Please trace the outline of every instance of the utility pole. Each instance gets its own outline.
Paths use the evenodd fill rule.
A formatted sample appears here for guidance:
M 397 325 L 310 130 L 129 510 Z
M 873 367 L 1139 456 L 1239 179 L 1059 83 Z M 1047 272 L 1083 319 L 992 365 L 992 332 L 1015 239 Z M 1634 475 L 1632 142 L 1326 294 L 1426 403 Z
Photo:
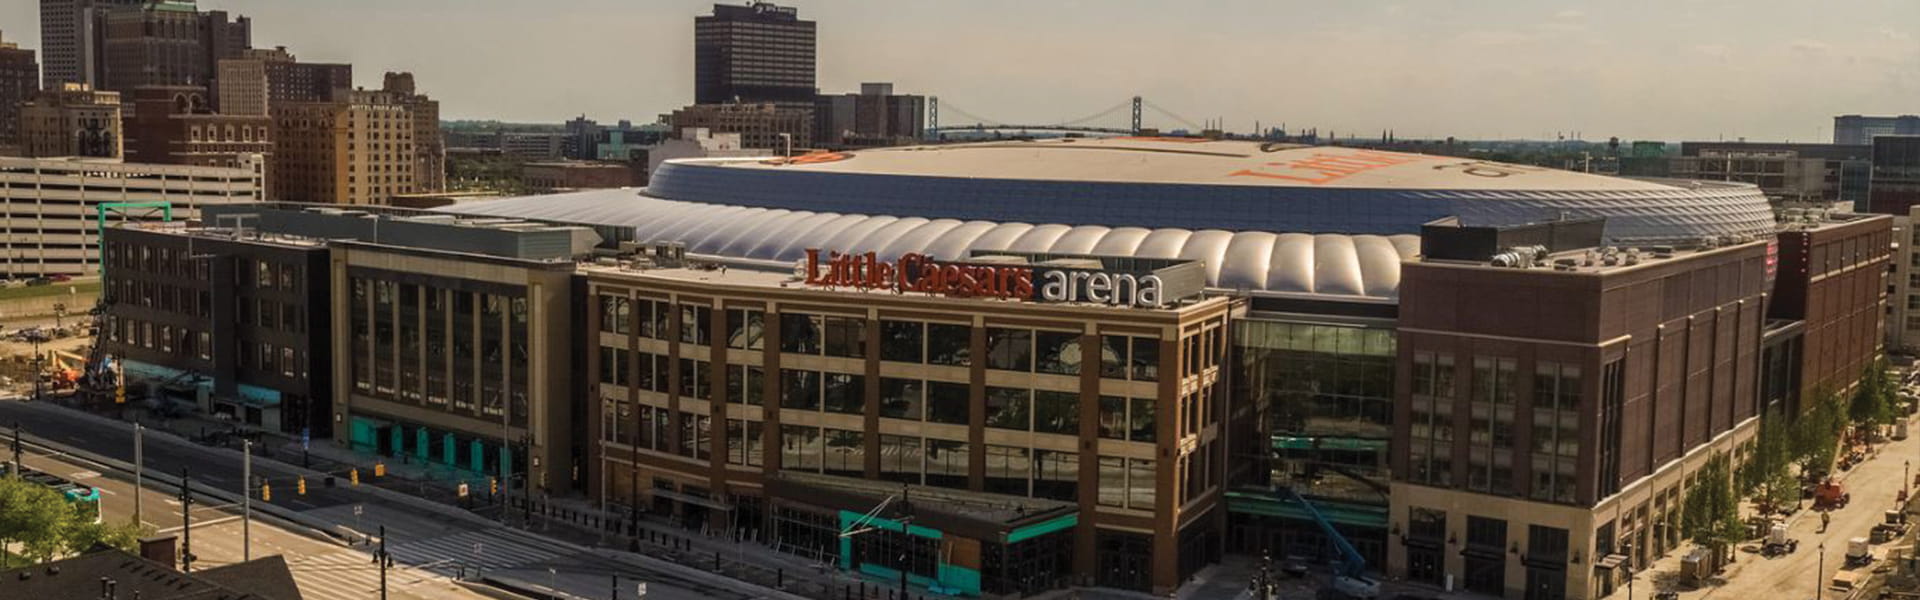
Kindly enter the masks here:
M 391 559 L 386 548 L 387 543 L 383 524 L 379 528 L 380 541 L 376 556 L 376 560 L 379 564 L 380 576 L 380 596 L 381 600 L 387 600 L 387 571 L 391 564 Z
M 243 533 L 243 562 L 251 561 L 250 548 L 250 530 L 251 514 L 250 510 L 253 482 L 251 475 L 251 440 L 243 440 Z
M 192 563 L 195 559 L 191 549 L 191 508 L 193 501 L 188 467 L 183 466 L 181 470 L 181 485 L 180 496 L 183 525 L 182 529 L 183 539 L 181 561 L 183 572 L 190 572 Z
M 143 438 L 142 434 L 144 427 L 136 422 L 134 426 L 134 449 L 135 481 L 136 485 L 133 493 L 134 499 L 134 524 L 136 528 L 143 524 L 142 498 L 144 489 L 143 484 Z
M 10 466 L 10 475 L 18 477 L 21 471 L 22 465 L 22 455 L 21 426 L 17 420 L 13 422 L 12 429 L 11 448 L 13 457 Z

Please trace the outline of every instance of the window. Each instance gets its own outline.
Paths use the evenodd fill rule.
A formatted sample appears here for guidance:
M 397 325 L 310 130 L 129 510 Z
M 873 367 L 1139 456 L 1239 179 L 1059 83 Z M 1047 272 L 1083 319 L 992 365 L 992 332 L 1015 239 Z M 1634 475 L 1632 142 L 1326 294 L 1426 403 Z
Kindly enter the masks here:
M 826 411 L 845 414 L 864 414 L 864 376 L 839 373 L 825 373 L 824 406 Z
M 805 354 L 819 354 L 822 333 L 821 316 L 796 313 L 782 313 L 780 317 L 781 328 L 780 332 L 782 352 Z
M 990 493 L 1024 496 L 1030 495 L 1029 487 L 1032 468 L 1031 452 L 1028 448 L 996 445 L 987 445 L 985 449 L 985 490 Z
M 762 405 L 763 385 L 764 372 L 761 367 L 741 365 L 728 365 L 728 402 L 758 406 Z
M 912 484 L 922 484 L 923 461 L 925 457 L 922 438 L 881 434 L 879 438 L 880 454 L 880 479 Z
M 820 406 L 820 373 L 812 371 L 781 369 L 781 408 L 818 411 Z
M 865 451 L 863 432 L 833 429 L 825 429 L 825 460 L 824 471 L 829 474 L 853 477 L 864 477 Z
M 927 401 L 926 418 L 927 422 L 965 425 L 969 423 L 970 415 L 970 389 L 968 385 L 948 382 L 928 381 L 927 386 Z
M 1077 500 L 1079 479 L 1077 454 L 1072 452 L 1063 452 L 1044 450 L 1034 450 L 1035 469 L 1032 496 L 1070 502 Z
M 988 387 L 986 394 L 986 417 L 985 426 L 1004 429 L 1030 430 L 1031 426 L 1030 416 L 1031 390 L 1020 388 Z
M 1001 370 L 1024 371 L 1031 371 L 1033 363 L 1033 330 L 1001 328 L 987 328 L 988 348 L 988 368 Z
M 967 325 L 958 325 L 935 323 L 927 323 L 926 328 L 927 363 L 936 365 L 963 366 L 970 366 L 971 327 Z
M 684 304 L 680 306 L 681 329 L 680 334 L 680 342 L 698 345 L 710 345 L 712 336 L 712 309 L 707 306 Z
M 1079 334 L 1048 331 L 1038 331 L 1035 335 L 1037 359 L 1036 364 L 1037 372 L 1064 375 L 1079 375 L 1081 366 L 1082 356 Z
M 881 320 L 880 325 L 881 360 L 911 363 L 922 363 L 925 356 L 924 342 L 926 331 L 925 324 L 919 322 L 886 320 Z
M 1155 400 L 1148 398 L 1135 398 L 1131 399 L 1112 396 L 1101 396 L 1099 409 L 1100 421 L 1098 425 L 1098 435 L 1103 438 L 1144 442 L 1152 442 L 1156 440 L 1155 419 Z
M 882 378 L 880 382 L 880 416 L 899 419 L 918 420 L 923 419 L 925 386 L 924 382 L 912 379 Z
M 1034 395 L 1034 430 L 1038 432 L 1074 435 L 1079 434 L 1079 394 L 1075 392 L 1066 392 L 1043 390 L 1035 390 Z
M 851 358 L 861 358 L 865 357 L 866 337 L 866 322 L 863 318 L 829 316 L 824 318 L 824 349 L 827 356 Z
M 764 311 L 748 309 L 728 309 L 728 348 L 759 350 L 764 348 Z
M 1452 483 L 1451 461 L 1454 421 L 1454 359 L 1452 354 L 1417 351 L 1413 353 L 1412 394 L 1409 430 L 1410 479 L 1416 483 L 1444 486 Z
M 624 334 L 631 332 L 631 302 L 626 298 L 601 295 L 601 314 L 600 331 Z
M 683 358 L 679 362 L 680 369 L 679 373 L 678 388 L 679 395 L 687 398 L 710 399 L 710 375 L 711 363 L 705 361 Z
M 823 466 L 823 449 L 820 428 L 807 426 L 781 425 L 782 468 L 788 470 L 820 472 Z
M 926 485 L 963 489 L 968 489 L 968 474 L 969 463 L 967 442 L 928 439 L 926 449 Z
M 1473 359 L 1472 395 L 1470 405 L 1468 486 L 1471 490 L 1497 494 L 1513 493 L 1513 444 L 1516 359 L 1480 356 Z
M 1579 446 L 1579 408 L 1582 382 L 1580 368 L 1576 365 L 1541 361 L 1536 364 L 1532 413 L 1531 460 L 1533 481 L 1530 486 L 1530 498 L 1537 500 L 1572 504 L 1574 500 L 1577 477 L 1576 463 Z
M 1131 339 L 1132 344 L 1130 362 L 1132 379 L 1139 381 L 1157 381 L 1157 375 L 1159 366 L 1160 342 L 1155 338 L 1135 337 Z

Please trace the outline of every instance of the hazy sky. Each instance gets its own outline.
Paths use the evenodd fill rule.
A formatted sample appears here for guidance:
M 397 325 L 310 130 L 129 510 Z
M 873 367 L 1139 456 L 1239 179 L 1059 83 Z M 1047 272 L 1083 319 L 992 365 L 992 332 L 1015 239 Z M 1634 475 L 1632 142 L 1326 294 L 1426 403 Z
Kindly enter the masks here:
M 1192 121 L 1222 117 L 1230 130 L 1250 130 L 1255 121 L 1374 136 L 1390 127 L 1401 137 L 1552 137 L 1556 131 L 1581 131 L 1587 139 L 1729 139 L 1825 141 L 1836 113 L 1920 113 L 1920 3 L 1913 0 L 1618 0 L 1603 2 L 1528 0 L 1281 1 L 791 0 L 803 17 L 820 23 L 819 84 L 823 92 L 853 91 L 861 81 L 892 81 L 900 92 L 940 96 L 946 125 L 966 122 L 954 109 L 1006 122 L 1057 122 L 1098 113 L 1137 94 Z M 712 3 L 683 0 L 200 0 L 201 6 L 251 16 L 256 47 L 286 46 L 304 60 L 353 62 L 360 85 L 376 86 L 384 70 L 412 70 L 422 90 L 441 101 L 445 117 L 557 122 L 582 113 L 601 121 L 649 119 L 691 101 L 691 21 Z M 7 39 L 38 49 L 37 1 L 0 1 L 0 27 Z M 1181 126 L 1149 111 L 1148 126 Z M 1101 123 L 1125 124 L 1122 110 Z

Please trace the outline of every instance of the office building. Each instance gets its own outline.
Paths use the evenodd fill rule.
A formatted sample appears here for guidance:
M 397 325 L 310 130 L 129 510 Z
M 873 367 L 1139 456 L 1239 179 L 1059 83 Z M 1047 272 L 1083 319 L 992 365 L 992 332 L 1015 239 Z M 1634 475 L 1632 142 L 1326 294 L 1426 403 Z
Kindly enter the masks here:
M 1920 135 L 1880 135 L 1872 138 L 1869 212 L 1894 215 L 1905 215 L 1909 208 L 1920 204 Z
M 389 196 L 419 192 L 415 169 L 418 161 L 413 134 L 414 118 L 407 104 L 393 92 L 338 89 L 329 102 L 270 102 L 277 139 L 274 158 L 273 199 L 282 201 L 362 205 L 384 204 Z
M 250 20 L 244 16 L 230 21 L 225 11 L 200 12 L 193 3 L 167 0 L 141 3 L 138 7 L 105 11 L 101 46 L 103 65 L 101 81 L 95 84 L 99 89 L 128 93 L 141 86 L 212 86 L 220 59 L 241 58 L 250 46 Z
M 710 158 L 766 157 L 774 155 L 772 150 L 743 147 L 740 133 L 715 133 L 703 128 L 688 128 L 678 132 L 676 136 L 639 149 L 633 160 L 646 166 L 638 184 L 645 185 L 649 177 L 668 160 L 688 158 Z
M 770 103 L 758 104 L 696 104 L 676 110 L 666 119 L 674 131 L 681 132 L 691 129 L 703 129 L 716 134 L 738 133 L 746 147 L 771 149 L 783 153 L 790 149 L 802 151 L 815 147 L 813 108 L 789 108 Z
M 282 46 L 270 50 L 258 49 L 247 52 L 243 59 L 259 61 L 267 79 L 267 97 L 270 110 L 273 103 L 322 102 L 332 101 L 335 90 L 353 88 L 352 64 L 339 63 L 315 63 L 299 61 Z
M 858 94 L 822 95 L 816 98 L 814 112 L 816 123 L 814 137 L 817 144 L 832 149 L 913 144 L 921 141 L 925 131 L 927 102 L 923 95 L 894 95 L 891 83 L 863 83 Z
M 198 219 L 202 207 L 260 201 L 261 194 L 259 169 L 121 163 L 116 160 L 67 158 L 59 159 L 0 158 L 0 209 L 5 211 L 4 247 L 0 247 L 0 272 L 10 277 L 30 277 L 54 274 L 92 274 L 99 270 L 101 251 L 98 235 L 103 217 L 107 223 L 134 221 Z
M 323 440 L 332 435 L 331 307 L 328 250 L 324 240 L 253 229 L 252 221 L 210 208 L 202 211 L 205 226 L 180 221 L 132 223 L 106 229 L 104 284 L 107 296 L 102 352 L 118 361 L 131 386 L 150 397 L 196 404 L 204 414 L 219 415 L 241 425 Z
M 734 530 L 850 569 L 949 588 L 991 590 L 1093 583 L 1166 593 L 1225 551 L 1336 560 L 1316 513 L 1351 543 L 1370 569 L 1424 580 L 1436 574 L 1519 599 L 1530 576 L 1569 599 L 1607 595 L 1628 555 L 1657 556 L 1667 546 L 1623 545 L 1653 518 L 1611 526 L 1613 510 L 1678 506 L 1671 483 L 1753 428 L 1773 211 L 1759 188 L 1743 183 L 1630 180 L 1457 158 L 1246 141 L 1072 140 L 876 149 L 769 158 L 672 160 L 659 166 L 645 190 L 610 190 L 465 203 L 439 209 L 453 214 L 623 226 L 650 251 L 584 270 L 591 288 L 629 301 L 585 308 L 603 315 L 584 344 L 601 391 L 598 475 L 582 492 L 615 508 L 635 505 Z M 1468 430 L 1481 384 L 1515 422 L 1551 416 L 1523 398 L 1600 398 L 1625 330 L 1634 344 L 1728 337 L 1697 370 L 1641 370 L 1612 388 L 1707 413 L 1654 447 L 1647 445 L 1604 478 L 1619 494 L 1601 494 L 1601 443 L 1537 446 L 1531 436 L 1480 445 Z M 1113 275 L 1192 261 L 1205 266 L 1199 299 L 1158 308 L 1104 306 L 1115 294 L 1072 297 L 1073 281 L 1024 303 L 1017 282 L 1061 267 L 1054 260 Z M 1437 392 L 1415 392 L 1414 364 L 1437 370 L 1447 352 L 1458 384 L 1449 479 L 1400 468 L 1436 451 L 1416 449 L 1407 415 Z M 1150 340 L 1159 387 L 1178 381 L 1178 394 L 1081 368 L 1077 378 L 1053 372 L 1100 338 L 1102 362 L 1125 359 L 1104 332 L 1156 322 L 1125 334 Z M 1207 337 L 1187 338 L 1188 313 L 1222 301 L 1229 389 L 1206 392 Z M 1459 556 L 1460 546 L 1413 561 L 1404 546 L 1412 506 L 1423 507 L 1419 532 L 1456 531 L 1478 551 L 1503 541 L 1501 559 Z M 925 356 L 966 346 L 969 366 L 883 359 L 892 330 L 911 340 L 912 322 L 919 321 Z M 905 488 L 910 502 L 879 508 L 872 540 L 852 540 L 852 561 L 832 559 L 843 547 L 816 542 Z M 1078 397 L 1080 446 L 1057 445 L 1041 432 L 1041 391 L 1050 405 Z M 1512 290 L 1511 309 L 1480 311 L 1454 299 L 1469 288 Z M 1564 411 L 1578 425 L 1550 435 L 1599 434 L 1597 400 Z M 1135 429 L 1150 429 L 1154 446 L 1175 439 L 1181 452 L 1129 455 Z M 1154 400 L 1152 426 L 1099 395 Z M 1656 430 L 1651 414 L 1619 412 L 1620 431 L 1643 437 Z M 1612 310 L 1619 302 L 1689 289 L 1685 302 Z M 1075 448 L 1074 484 L 1041 475 Z M 922 280 L 934 272 L 946 281 L 974 281 L 959 299 Z M 1677 356 L 1664 347 L 1642 349 L 1630 362 Z M 1078 333 L 1079 352 L 1054 351 Z M 1422 249 L 1451 240 L 1451 254 Z
M 20 48 L 18 44 L 0 39 L 0 154 L 19 154 L 21 115 L 21 105 L 32 99 L 39 89 L 40 69 L 33 50 Z
M 1846 145 L 1870 145 L 1874 137 L 1886 135 L 1920 135 L 1920 116 L 1909 115 L 1889 116 L 1842 115 L 1834 117 L 1833 130 L 1833 140 L 1835 144 Z
M 221 114 L 237 116 L 267 116 L 269 112 L 269 85 L 265 61 L 257 59 L 243 58 L 239 59 L 223 59 L 218 62 L 216 78 L 218 104 L 216 108 Z
M 636 126 L 630 121 L 623 119 L 613 126 L 602 125 L 582 115 L 566 122 L 566 148 L 564 152 L 566 158 L 580 160 L 597 160 L 628 161 L 636 158 L 641 148 L 658 143 L 670 136 L 671 130 L 665 123 L 649 123 Z
M 127 159 L 136 162 L 244 168 L 262 167 L 262 189 L 271 189 L 271 179 L 263 169 L 271 164 L 275 147 L 269 134 L 271 122 L 266 115 L 238 115 L 213 112 L 205 88 L 193 86 L 144 86 L 126 94 L 125 145 Z
M 414 186 L 412 191 L 399 193 L 433 193 L 445 191 L 446 170 L 445 166 L 446 150 L 445 140 L 440 131 L 440 119 L 439 102 L 417 92 L 412 74 L 408 72 L 386 72 L 383 77 L 383 91 L 393 95 L 396 102 L 404 106 L 412 119 L 411 133 Z
M 807 275 L 681 265 L 654 255 L 630 256 L 624 265 L 586 268 L 590 338 L 586 371 L 599 388 L 586 424 L 596 441 L 588 488 L 611 505 L 638 505 L 707 527 L 732 529 L 889 580 L 903 578 L 963 596 L 1039 593 L 1053 588 L 1064 573 L 1088 572 L 1110 587 L 1143 588 L 1184 576 L 1217 558 L 1223 533 L 1224 414 L 1229 298 L 1201 296 L 1205 267 L 1194 260 L 1009 253 L 941 261 L 911 254 L 896 264 L 904 277 L 960 269 L 998 282 L 988 294 L 913 289 L 855 274 L 889 266 L 869 261 L 851 269 L 821 249 L 810 249 Z M 1109 302 L 1034 301 L 1050 277 L 1117 280 Z M 1184 548 L 1193 553 L 1179 566 L 1151 561 Z M 1096 284 L 1078 291 L 1098 297 L 1108 289 Z M 875 528 L 844 542 L 841 531 Z
M 1893 261 L 1895 216 L 1838 214 L 1820 211 L 1788 212 L 1782 213 L 1777 248 L 1777 276 L 1768 305 L 1769 319 L 1802 322 L 1802 364 L 1798 368 L 1801 399 L 1822 390 L 1845 391 L 1884 351 L 1888 315 L 1889 277 L 1895 274 Z
M 105 37 L 105 14 L 116 9 L 140 6 L 145 0 L 39 0 L 42 57 L 45 65 L 43 88 L 60 89 L 66 84 L 83 84 L 100 88 L 104 83 L 104 59 L 102 49 Z
M 815 97 L 816 23 L 797 18 L 797 9 L 756 1 L 746 5 L 713 5 L 713 14 L 695 17 L 695 104 L 768 103 L 804 107 L 811 105 Z
M 29 157 L 80 157 L 117 159 L 123 157 L 124 149 L 121 96 L 116 92 L 97 91 L 84 84 L 63 84 L 62 88 L 39 91 L 31 102 L 20 107 L 20 148 L 23 155 Z
M 1757 185 L 1776 205 L 1809 208 L 1836 208 L 1840 210 L 1866 210 L 1871 172 L 1871 145 L 1856 145 L 1737 142 L 1683 142 L 1679 156 L 1669 160 L 1669 171 L 1661 176 L 1689 179 L 1744 182 Z

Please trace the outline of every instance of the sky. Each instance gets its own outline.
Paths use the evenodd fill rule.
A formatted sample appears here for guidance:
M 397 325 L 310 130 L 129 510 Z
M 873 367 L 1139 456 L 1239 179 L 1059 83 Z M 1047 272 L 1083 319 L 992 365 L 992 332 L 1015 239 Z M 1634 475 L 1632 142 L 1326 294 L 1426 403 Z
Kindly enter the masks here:
M 1834 114 L 1920 114 L 1920 3 L 1912 0 L 1618 0 L 1599 2 L 1540 0 L 1160 0 L 786 0 L 819 26 L 818 83 L 823 93 L 851 92 L 865 81 L 893 81 L 897 92 L 940 97 L 943 125 L 970 122 L 961 113 L 1002 122 L 1057 123 L 1101 113 L 1138 95 L 1182 120 L 1148 109 L 1144 124 L 1169 129 L 1219 118 L 1233 132 L 1277 125 L 1373 137 L 1390 128 L 1398 138 L 1547 139 L 1579 132 L 1584 139 L 1828 141 Z M 422 91 L 441 101 L 443 118 L 555 123 L 582 114 L 600 121 L 649 121 L 692 100 L 692 20 L 713 3 L 684 0 L 199 0 L 200 7 L 252 16 L 255 47 L 285 46 L 303 60 L 354 63 L 357 83 L 377 88 L 383 70 L 412 70 Z M 37 1 L 0 1 L 0 37 L 38 49 Z M 1091 124 L 1125 126 L 1124 108 Z

